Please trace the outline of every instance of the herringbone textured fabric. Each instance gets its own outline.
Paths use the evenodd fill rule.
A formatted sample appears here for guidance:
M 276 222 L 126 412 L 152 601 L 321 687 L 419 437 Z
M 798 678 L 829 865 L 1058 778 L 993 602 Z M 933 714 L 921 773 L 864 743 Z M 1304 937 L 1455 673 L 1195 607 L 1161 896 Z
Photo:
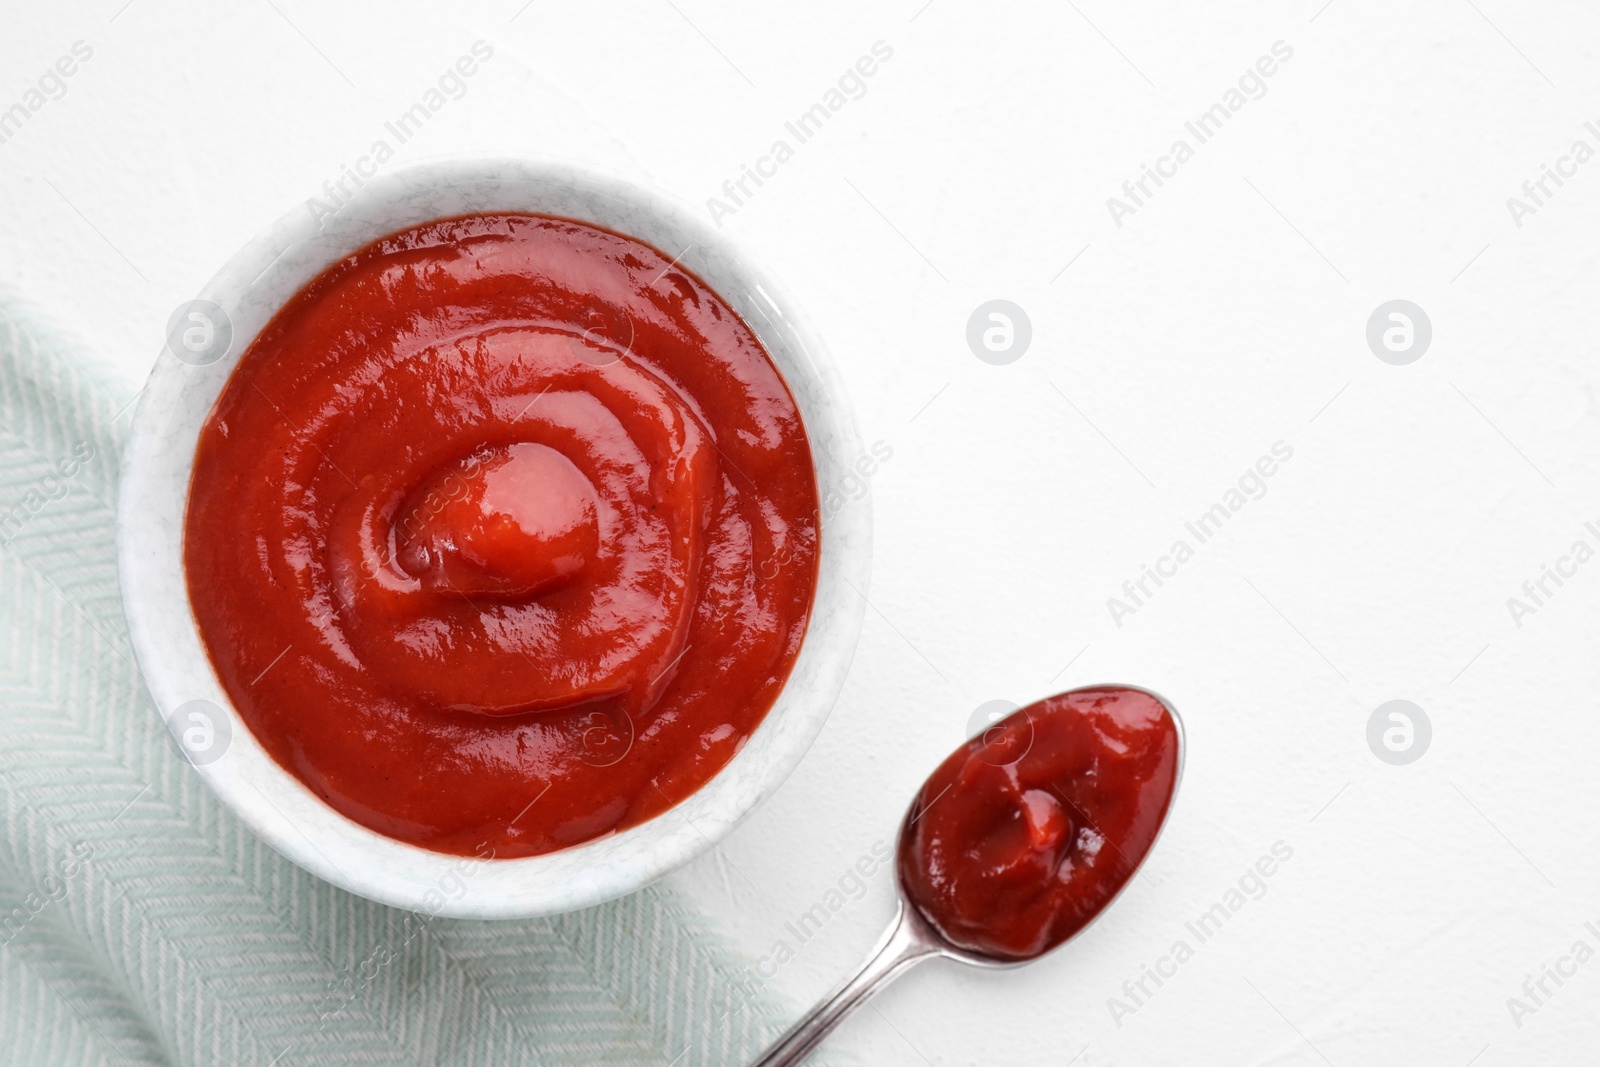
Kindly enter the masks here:
M 303 872 L 255 839 L 207 790 L 167 738 L 134 667 L 116 587 L 114 513 L 119 439 L 129 423 L 128 388 L 71 356 L 18 312 L 0 312 L 0 1064 L 262 1064 L 399 1064 L 738 1064 L 775 1033 L 782 1008 L 736 996 L 731 979 L 749 961 L 733 954 L 707 918 L 673 890 L 653 888 L 606 906 L 555 919 L 494 923 L 423 919 L 349 895 Z

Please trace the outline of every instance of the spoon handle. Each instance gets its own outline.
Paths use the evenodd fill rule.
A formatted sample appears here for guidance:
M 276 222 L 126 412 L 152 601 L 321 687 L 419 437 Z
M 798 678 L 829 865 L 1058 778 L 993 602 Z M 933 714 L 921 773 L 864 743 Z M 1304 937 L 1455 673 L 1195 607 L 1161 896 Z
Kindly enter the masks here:
M 908 918 L 906 905 L 902 899 L 888 930 L 858 972 L 838 986 L 759 1058 L 751 1067 L 788 1067 L 801 1061 L 852 1011 L 914 964 L 930 956 L 941 954 L 941 949 L 922 936 L 916 923 Z

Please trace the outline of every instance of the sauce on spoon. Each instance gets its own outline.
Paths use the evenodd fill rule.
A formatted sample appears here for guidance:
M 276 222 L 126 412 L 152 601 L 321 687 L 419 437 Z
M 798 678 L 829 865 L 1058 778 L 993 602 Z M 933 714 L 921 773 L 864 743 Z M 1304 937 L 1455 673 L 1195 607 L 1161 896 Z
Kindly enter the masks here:
M 861 1003 L 922 960 L 943 957 L 986 969 L 1008 969 L 1034 960 L 1072 937 L 1108 907 L 1148 854 L 1170 807 L 1183 762 L 1183 735 L 1174 711 L 1151 693 L 1130 686 L 1096 686 L 1050 697 L 1008 716 L 962 746 L 938 767 L 920 790 L 902 824 L 897 861 L 901 900 L 892 924 L 866 962 L 766 1051 L 754 1067 L 794 1067 Z
M 913 907 L 952 945 L 995 960 L 1022 961 L 1040 956 L 1080 931 L 1115 897 L 1140 864 L 1160 829 L 1174 792 L 1179 765 L 1180 738 L 1174 718 L 1161 700 L 1139 689 L 1097 686 L 1047 698 L 1002 719 L 955 751 L 932 773 L 913 802 L 900 832 L 898 879 Z

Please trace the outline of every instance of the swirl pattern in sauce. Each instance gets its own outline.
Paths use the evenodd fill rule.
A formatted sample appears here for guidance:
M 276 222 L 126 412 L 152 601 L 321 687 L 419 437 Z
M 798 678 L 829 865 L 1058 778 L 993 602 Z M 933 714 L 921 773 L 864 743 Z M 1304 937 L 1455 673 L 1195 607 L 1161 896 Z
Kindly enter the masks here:
M 736 754 L 775 700 L 801 646 L 816 580 L 820 513 L 809 445 L 795 401 L 755 336 L 714 292 L 659 251 L 635 240 L 566 219 L 488 214 L 434 222 L 383 239 L 328 269 L 280 311 L 239 361 L 200 436 L 184 538 L 190 597 L 212 662 L 235 707 L 270 754 L 337 810 L 378 832 L 439 851 L 512 857 L 548 852 L 632 826 L 685 799 Z

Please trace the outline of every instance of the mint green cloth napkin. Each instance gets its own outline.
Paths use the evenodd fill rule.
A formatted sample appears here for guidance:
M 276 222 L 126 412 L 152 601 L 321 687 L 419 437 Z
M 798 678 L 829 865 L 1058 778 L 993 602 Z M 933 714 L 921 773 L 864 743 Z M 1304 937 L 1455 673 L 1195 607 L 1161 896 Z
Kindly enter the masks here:
M 423 918 L 358 898 L 305 873 L 257 840 L 206 788 L 169 740 L 134 665 L 117 588 L 114 522 L 120 440 L 131 420 L 131 388 L 72 353 L 32 316 L 0 300 L 0 1064 L 261 1064 L 669 1065 L 736 1064 L 749 1060 L 795 1011 L 750 988 L 749 964 L 684 894 L 658 885 L 614 903 L 563 917 L 492 923 Z

